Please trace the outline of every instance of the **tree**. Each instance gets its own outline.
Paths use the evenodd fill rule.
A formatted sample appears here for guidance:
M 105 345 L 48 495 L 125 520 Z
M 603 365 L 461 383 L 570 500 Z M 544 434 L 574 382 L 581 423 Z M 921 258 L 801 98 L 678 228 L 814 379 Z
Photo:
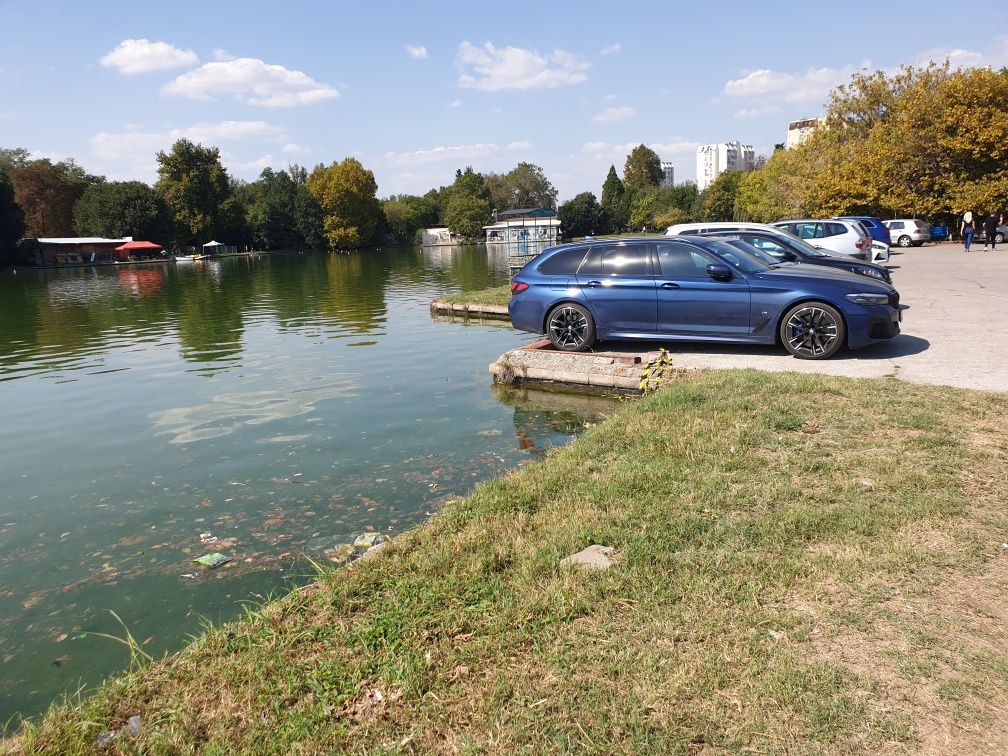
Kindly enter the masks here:
M 444 211 L 443 220 L 451 231 L 465 238 L 474 240 L 482 237 L 483 226 L 488 225 L 491 220 L 490 194 L 482 175 L 467 167 L 465 171 L 457 170 L 455 181 L 451 189 L 448 201 Z
M 508 173 L 500 175 L 490 173 L 484 179 L 490 195 L 490 201 L 493 208 L 499 211 L 529 208 L 545 208 L 552 209 L 556 208 L 557 191 L 546 177 L 541 167 L 522 161 Z
M 322 212 L 323 233 L 330 247 L 336 249 L 356 249 L 376 243 L 384 219 L 381 208 L 376 196 L 377 185 L 372 171 L 368 170 L 357 160 L 351 157 L 327 167 L 320 165 L 313 170 L 307 181 L 307 188 L 317 202 Z
M 187 139 L 181 139 L 174 144 L 169 152 L 157 152 L 159 179 L 156 188 L 162 195 L 173 214 L 179 241 L 186 245 L 199 246 L 217 231 L 220 209 L 231 195 L 231 185 L 226 172 L 220 161 L 219 149 L 206 147 L 194 143 Z
M 590 192 L 582 192 L 559 206 L 558 215 L 565 238 L 582 237 L 596 232 L 600 214 L 600 206 L 594 194 Z
M 140 181 L 95 183 L 86 189 L 74 206 L 74 227 L 78 235 L 112 238 L 131 236 L 137 239 L 151 240 L 166 245 L 172 241 L 173 225 L 171 212 L 160 193 Z
M 13 169 L 10 174 L 10 180 L 16 201 L 24 213 L 25 235 L 29 237 L 65 237 L 73 235 L 73 207 L 87 187 L 89 176 L 71 161 L 53 164 L 48 158 L 29 162 Z
M 703 220 L 712 221 L 729 221 L 735 219 L 736 207 L 736 198 L 742 174 L 735 171 L 724 171 L 707 188 L 704 193 Z
M 626 190 L 631 191 L 649 188 L 658 188 L 664 176 L 661 166 L 661 161 L 658 155 L 644 144 L 640 144 L 632 150 L 626 159 L 623 175 L 623 180 Z
M 655 227 L 655 214 L 660 211 L 657 189 L 652 188 L 638 189 L 632 196 L 631 205 L 630 224 L 635 231 L 639 229 L 645 231 Z
M 0 265 L 15 262 L 17 258 L 17 245 L 24 232 L 24 220 L 22 210 L 15 202 L 13 189 L 5 171 L 0 170 Z
M 412 243 L 416 241 L 420 230 L 434 225 L 437 221 L 437 208 L 434 203 L 423 197 L 412 195 L 401 195 L 388 198 L 381 204 L 390 231 L 400 243 Z
M 249 185 L 249 199 L 247 217 L 254 245 L 260 249 L 298 249 L 305 243 L 297 227 L 296 218 L 298 193 L 304 189 L 298 186 L 288 172 L 264 168 L 258 180 Z
M 31 162 L 30 152 L 23 148 L 5 148 L 0 150 L 0 173 L 5 174 L 9 177 L 14 170 L 25 166 Z
M 629 208 L 625 199 L 625 187 L 616 172 L 615 167 L 611 165 L 603 186 L 600 203 L 600 208 L 605 231 L 619 231 L 625 228 L 629 220 Z

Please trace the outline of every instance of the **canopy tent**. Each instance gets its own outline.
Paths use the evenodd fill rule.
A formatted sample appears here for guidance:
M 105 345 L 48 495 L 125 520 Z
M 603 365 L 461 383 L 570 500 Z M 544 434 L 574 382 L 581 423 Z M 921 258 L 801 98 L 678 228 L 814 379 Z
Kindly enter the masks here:
M 209 242 L 202 245 L 204 249 L 210 248 L 215 249 L 228 246 L 224 244 L 213 240 Z
M 130 241 L 115 248 L 116 251 L 159 251 L 163 250 L 163 246 L 147 241 Z

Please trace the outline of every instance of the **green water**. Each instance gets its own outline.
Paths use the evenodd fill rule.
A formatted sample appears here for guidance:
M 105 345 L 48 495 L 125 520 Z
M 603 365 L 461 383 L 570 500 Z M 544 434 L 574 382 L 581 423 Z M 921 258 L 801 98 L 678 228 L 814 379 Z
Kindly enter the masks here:
M 394 534 L 419 523 L 447 499 L 566 440 L 612 406 L 592 400 L 494 391 L 486 367 L 500 353 L 531 338 L 507 328 L 434 321 L 428 302 L 440 293 L 505 284 L 506 261 L 474 248 L 449 250 L 392 250 L 356 255 L 276 255 L 167 266 L 0 272 L 0 721 L 39 713 L 63 691 L 93 685 L 128 662 L 126 647 L 86 633 L 124 633 L 108 611 L 115 610 L 147 652 L 155 656 L 178 649 L 203 623 L 235 617 L 247 600 L 261 600 L 309 577 L 304 555 L 321 556 L 326 548 L 372 529 Z M 197 569 L 190 560 L 217 550 L 234 560 L 213 572 Z

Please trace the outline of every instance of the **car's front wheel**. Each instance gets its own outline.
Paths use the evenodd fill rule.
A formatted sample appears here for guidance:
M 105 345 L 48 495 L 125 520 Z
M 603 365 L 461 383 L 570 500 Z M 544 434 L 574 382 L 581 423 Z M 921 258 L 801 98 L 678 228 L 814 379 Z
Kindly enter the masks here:
M 780 324 L 780 338 L 786 349 L 795 357 L 801 359 L 824 359 L 832 356 L 843 346 L 846 334 L 843 320 L 839 312 L 830 305 L 820 302 L 806 302 L 795 306 L 786 313 Z
M 898 238 L 898 245 L 902 248 L 909 248 L 912 243 L 912 239 L 907 235 L 903 235 Z
M 591 315 L 586 308 L 574 303 L 564 303 L 554 308 L 549 314 L 547 320 L 547 335 L 554 347 L 559 350 L 572 352 L 583 351 L 589 348 L 595 343 L 596 335 L 595 326 Z
M 998 232 L 997 234 L 996 232 L 994 239 L 995 239 L 995 243 L 1000 244 L 1004 242 L 1004 234 L 1000 232 Z

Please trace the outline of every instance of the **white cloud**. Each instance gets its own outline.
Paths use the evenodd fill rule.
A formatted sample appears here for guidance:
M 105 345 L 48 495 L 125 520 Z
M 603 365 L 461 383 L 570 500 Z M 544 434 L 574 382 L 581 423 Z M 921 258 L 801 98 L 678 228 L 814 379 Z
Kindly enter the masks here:
M 497 154 L 500 148 L 495 143 L 481 143 L 472 145 L 440 146 L 428 149 L 409 152 L 398 152 L 392 151 L 384 153 L 384 158 L 389 164 L 403 166 L 447 162 L 460 164 L 477 160 Z
M 232 60 L 236 57 L 226 50 L 220 48 L 216 48 L 212 53 L 214 60 L 221 61 L 228 61 Z
M 450 108 L 456 108 L 461 107 L 463 103 L 460 99 L 455 99 L 450 102 L 449 105 Z
M 616 107 L 611 107 L 595 115 L 592 119 L 596 122 L 605 123 L 624 121 L 634 117 L 638 114 L 636 110 L 629 106 L 618 106 Z
M 163 88 L 164 93 L 203 100 L 213 99 L 215 95 L 230 95 L 251 105 L 270 107 L 289 107 L 313 104 L 338 97 L 340 93 L 331 86 L 317 82 L 305 73 L 270 64 L 256 58 L 238 58 L 233 60 L 212 62 L 181 75 Z
M 617 43 L 612 44 L 605 47 L 600 50 L 600 55 L 606 56 L 612 54 L 617 53 L 621 51 L 621 43 L 617 42 Z
M 281 149 L 283 153 L 290 155 L 303 155 L 311 153 L 311 149 L 305 146 L 294 143 L 286 143 Z
M 962 68 L 978 66 L 989 66 L 995 68 L 999 68 L 1008 64 L 1008 34 L 993 38 L 989 51 L 985 53 L 980 51 L 957 48 L 932 48 L 924 51 L 918 55 L 917 65 L 921 67 L 925 66 L 931 61 L 942 65 L 947 58 L 953 68 Z
M 225 121 L 217 123 L 201 123 L 183 129 L 177 128 L 161 132 L 130 131 L 118 133 L 101 132 L 90 138 L 92 150 L 98 157 L 114 160 L 146 158 L 151 160 L 158 150 L 166 149 L 179 139 L 185 138 L 210 146 L 221 142 L 257 139 L 273 139 L 282 136 L 282 130 L 263 121 Z
M 428 59 L 428 52 L 425 46 L 419 45 L 405 44 L 404 48 L 409 56 L 415 59 Z
M 602 157 L 607 160 L 626 157 L 640 142 L 612 143 L 604 142 L 590 142 L 582 146 L 582 152 L 594 156 Z M 661 157 L 667 157 L 671 155 L 694 153 L 701 143 L 687 140 L 677 140 L 672 142 L 664 143 L 659 142 L 646 144 Z
M 489 41 L 479 48 L 465 41 L 460 44 L 456 58 L 456 65 L 459 71 L 458 82 L 459 87 L 488 91 L 548 88 L 580 83 L 586 80 L 589 64 L 573 54 L 557 49 L 545 55 L 534 50 L 514 47 L 497 48 Z
M 733 117 L 737 119 L 743 119 L 759 117 L 780 113 L 782 108 L 772 104 L 764 106 L 751 108 L 742 108 L 735 111 Z
M 607 101 L 614 101 L 618 99 L 616 94 L 606 94 L 605 99 Z
M 848 80 L 856 71 L 870 65 L 866 63 L 861 66 L 849 66 L 842 68 L 826 68 L 811 69 L 799 74 L 788 73 L 765 69 L 753 71 L 739 79 L 729 80 L 724 86 L 723 91 L 726 96 L 760 101 L 761 103 L 780 102 L 791 104 L 825 104 L 828 92 L 838 84 Z
M 515 141 L 507 144 L 507 149 L 513 151 L 522 150 L 526 150 L 531 148 L 531 143 L 528 141 Z
M 261 173 L 264 168 L 272 167 L 276 164 L 271 153 L 250 161 L 235 161 L 231 159 L 227 160 L 227 167 L 234 171 L 249 174 L 249 173 L 257 175 Z
M 200 60 L 193 50 L 182 50 L 162 41 L 152 42 L 147 39 L 126 39 L 98 61 L 103 66 L 116 69 L 121 73 L 130 75 L 155 71 L 161 71 L 196 65 Z

